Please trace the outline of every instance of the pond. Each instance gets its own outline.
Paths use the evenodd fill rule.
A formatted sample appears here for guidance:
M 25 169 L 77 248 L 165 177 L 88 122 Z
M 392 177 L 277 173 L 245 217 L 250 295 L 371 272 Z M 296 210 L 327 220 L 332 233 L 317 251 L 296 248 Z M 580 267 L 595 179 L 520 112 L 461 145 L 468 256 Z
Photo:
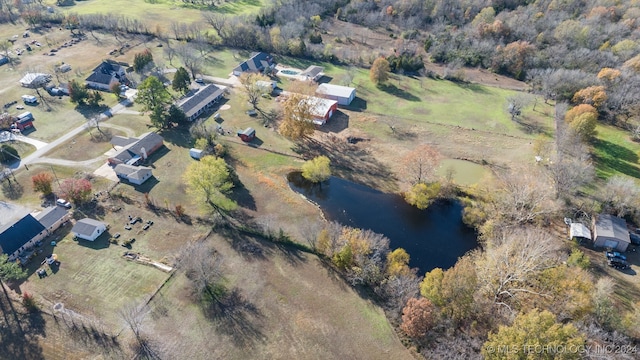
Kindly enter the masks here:
M 462 205 L 457 202 L 442 202 L 434 204 L 425 210 L 420 210 L 407 204 L 401 196 L 381 192 L 374 189 L 339 178 L 332 177 L 321 186 L 311 184 L 303 179 L 300 172 L 292 172 L 288 177 L 291 188 L 319 205 L 328 220 L 336 221 L 353 227 L 367 229 L 383 234 L 389 238 L 391 249 L 402 247 L 410 254 L 410 266 L 419 268 L 420 275 L 437 267 L 445 269 L 452 267 L 460 256 L 477 247 L 477 237 L 474 230 L 464 225 L 462 221 Z

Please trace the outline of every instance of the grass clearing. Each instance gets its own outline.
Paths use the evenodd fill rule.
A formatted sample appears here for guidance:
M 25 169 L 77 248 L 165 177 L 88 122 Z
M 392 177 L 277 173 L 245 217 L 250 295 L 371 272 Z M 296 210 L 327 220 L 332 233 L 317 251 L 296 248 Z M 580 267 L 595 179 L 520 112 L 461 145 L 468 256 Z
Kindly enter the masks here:
M 631 141 L 629 132 L 609 125 L 598 125 L 596 138 L 593 143 L 593 149 L 596 167 L 596 173 L 599 178 L 606 179 L 614 175 L 620 174 L 640 179 L 640 167 L 638 163 L 640 151 L 640 144 Z
M 204 11 L 230 15 L 246 15 L 255 13 L 266 4 L 265 0 L 245 0 L 227 1 L 217 7 L 207 7 L 188 4 L 182 1 L 162 0 L 156 1 L 132 0 L 94 0 L 89 2 L 76 2 L 74 6 L 66 7 L 56 7 L 61 11 L 65 13 L 88 14 L 101 14 L 121 13 L 123 9 L 127 9 L 125 16 L 143 21 L 149 28 L 153 30 L 159 27 L 165 32 L 171 32 L 170 24 L 176 21 L 176 11 L 180 11 L 179 22 L 188 24 L 197 23 L 205 24 L 201 14 Z M 45 0 L 46 5 L 55 6 L 56 0 Z
M 80 161 L 93 159 L 99 157 L 112 148 L 110 141 L 112 136 L 120 135 L 122 136 L 127 135 L 123 132 L 115 129 L 106 128 L 102 128 L 103 134 L 99 133 L 96 129 L 92 129 L 91 132 L 83 132 L 66 143 L 59 146 L 48 152 L 45 156 L 52 158 L 56 158 Z

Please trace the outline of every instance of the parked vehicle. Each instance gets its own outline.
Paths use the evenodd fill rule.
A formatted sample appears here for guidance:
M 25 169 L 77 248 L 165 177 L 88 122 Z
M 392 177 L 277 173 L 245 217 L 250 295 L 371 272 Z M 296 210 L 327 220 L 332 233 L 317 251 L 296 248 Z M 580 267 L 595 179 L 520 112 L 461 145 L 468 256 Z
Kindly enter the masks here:
M 613 257 L 608 259 L 607 264 L 611 267 L 618 269 L 627 269 L 629 268 L 629 264 L 624 260 L 619 258 Z
M 56 202 L 57 205 L 62 206 L 66 208 L 70 208 L 72 207 L 71 203 L 65 200 L 66 199 L 61 199 L 57 199 Z
M 632 233 L 630 233 L 630 238 L 631 244 L 636 245 L 640 245 L 640 235 Z
M 617 258 L 623 260 L 627 260 L 626 256 L 621 254 L 620 252 L 612 251 L 605 252 L 608 259 L 613 258 Z

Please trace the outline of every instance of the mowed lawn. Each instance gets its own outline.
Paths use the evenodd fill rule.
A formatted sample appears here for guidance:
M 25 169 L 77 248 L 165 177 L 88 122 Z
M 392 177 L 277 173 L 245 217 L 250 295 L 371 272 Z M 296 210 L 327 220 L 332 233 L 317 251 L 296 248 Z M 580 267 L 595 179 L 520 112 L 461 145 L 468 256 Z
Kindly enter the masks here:
M 139 304 L 147 299 L 167 278 L 168 274 L 154 267 L 144 265 L 125 260 L 121 255 L 126 251 L 138 252 L 152 259 L 173 262 L 179 250 L 187 243 L 201 236 L 206 231 L 198 226 L 191 226 L 175 221 L 173 217 L 154 213 L 139 206 L 139 199 L 134 199 L 132 204 L 117 200 L 108 200 L 102 204 L 105 210 L 94 213 L 83 209 L 75 210 L 75 218 L 89 217 L 98 219 L 110 225 L 109 231 L 101 236 L 93 242 L 84 240 L 73 240 L 70 224 L 46 240 L 42 257 L 48 253 L 54 252 L 62 263 L 55 274 L 46 266 L 49 276 L 41 280 L 34 272 L 40 261 L 33 261 L 30 265 L 31 276 L 23 285 L 23 290 L 31 291 L 52 303 L 62 302 L 69 309 L 82 314 L 95 316 L 108 324 L 114 333 L 120 325 L 117 311 L 127 304 Z M 139 222 L 132 225 L 132 230 L 125 230 L 124 225 L 128 223 L 128 215 L 141 217 L 144 221 L 151 220 L 155 223 L 147 230 L 142 229 L 144 224 Z M 130 249 L 109 242 L 110 235 L 120 233 L 119 243 L 132 238 L 136 239 Z M 49 240 L 57 240 L 58 244 L 54 248 L 49 245 Z
M 142 0 L 93 0 L 76 2 L 74 6 L 57 8 L 64 12 L 82 14 L 119 14 L 142 21 L 153 31 L 158 25 L 166 32 L 171 31 L 170 23 L 177 22 L 189 24 L 199 22 L 205 24 L 201 14 L 204 11 L 232 15 L 238 15 L 255 13 L 264 6 L 266 0 L 248 0 L 226 1 L 221 6 L 211 7 L 205 7 L 191 6 L 183 1 L 167 0 L 146 1 Z M 56 0 L 45 0 L 46 5 L 55 6 Z M 176 16 L 176 11 L 179 11 L 179 17 Z M 121 9 L 128 10 L 123 13 Z
M 608 125 L 601 125 L 597 126 L 597 136 L 593 143 L 593 149 L 596 168 L 596 173 L 599 178 L 606 179 L 616 174 L 620 174 L 640 179 L 640 167 L 638 163 L 640 152 L 640 144 L 631 140 L 631 136 L 630 132 Z
M 552 132 L 552 123 L 550 114 L 531 110 L 534 98 L 531 94 L 531 104 L 523 110 L 523 116 L 520 123 L 512 120 L 506 110 L 509 97 L 523 94 L 520 92 L 475 84 L 459 83 L 428 78 L 413 77 L 391 74 L 390 79 L 385 85 L 375 86 L 369 78 L 369 70 L 355 67 L 336 66 L 329 63 L 315 63 L 311 61 L 280 57 L 276 59 L 282 65 L 304 69 L 308 66 L 316 64 L 324 67 L 324 71 L 331 84 L 350 86 L 356 88 L 356 99 L 345 109 L 364 114 L 378 115 L 390 120 L 395 120 L 414 125 L 440 124 L 450 126 L 458 126 L 464 128 L 532 138 L 540 132 L 548 133 Z M 538 101 L 537 109 L 541 108 L 542 101 Z

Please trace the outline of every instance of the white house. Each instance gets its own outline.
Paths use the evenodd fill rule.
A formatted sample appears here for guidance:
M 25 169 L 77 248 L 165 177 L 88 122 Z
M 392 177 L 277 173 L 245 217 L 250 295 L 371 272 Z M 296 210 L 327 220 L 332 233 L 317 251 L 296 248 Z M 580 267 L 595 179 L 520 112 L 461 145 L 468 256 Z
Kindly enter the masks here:
M 117 164 L 114 169 L 115 172 L 118 177 L 126 180 L 133 184 L 140 185 L 150 178 L 152 177 L 152 169 L 148 167 L 140 166 L 136 166 L 124 164 Z
M 349 105 L 354 99 L 356 95 L 356 89 L 354 88 L 344 86 L 328 84 L 320 84 L 317 89 L 315 93 L 325 98 L 337 101 L 339 105 Z
M 85 218 L 76 222 L 71 231 L 75 237 L 91 241 L 93 241 L 106 231 L 106 224 L 96 220 L 87 218 Z

